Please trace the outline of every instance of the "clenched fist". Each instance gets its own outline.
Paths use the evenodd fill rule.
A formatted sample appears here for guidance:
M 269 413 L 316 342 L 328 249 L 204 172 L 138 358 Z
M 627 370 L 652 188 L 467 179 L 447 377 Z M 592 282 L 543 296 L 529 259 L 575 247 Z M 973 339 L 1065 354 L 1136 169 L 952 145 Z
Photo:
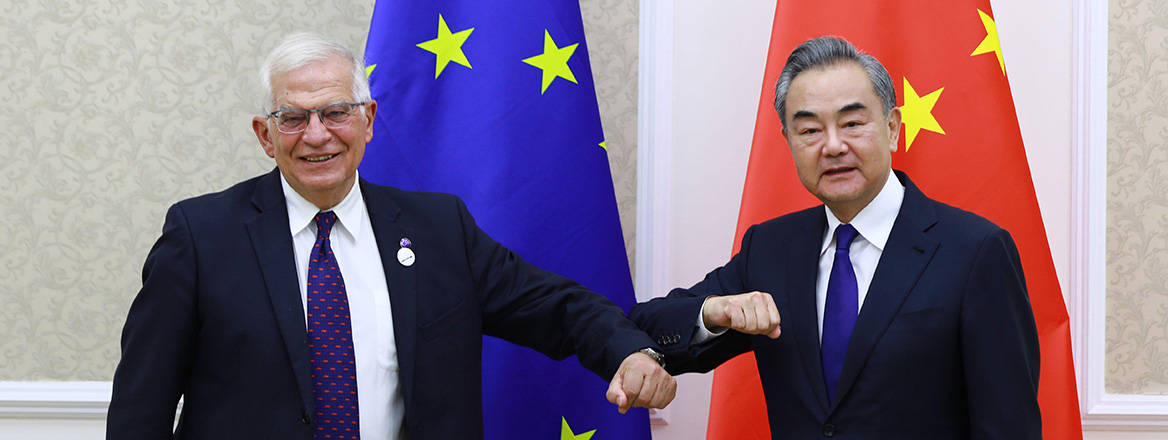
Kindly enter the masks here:
M 759 334 L 766 335 L 773 339 L 778 338 L 781 333 L 780 316 L 772 297 L 769 293 L 754 291 L 754 292 L 723 296 L 710 296 L 704 303 L 702 309 L 702 319 L 706 327 L 710 329 L 717 327 L 729 328 L 747 334 Z
M 630 407 L 663 408 L 673 400 L 676 389 L 676 381 L 654 359 L 643 353 L 636 352 L 631 354 L 622 362 L 612 380 L 606 396 L 609 401 L 618 407 L 618 411 L 623 415 Z

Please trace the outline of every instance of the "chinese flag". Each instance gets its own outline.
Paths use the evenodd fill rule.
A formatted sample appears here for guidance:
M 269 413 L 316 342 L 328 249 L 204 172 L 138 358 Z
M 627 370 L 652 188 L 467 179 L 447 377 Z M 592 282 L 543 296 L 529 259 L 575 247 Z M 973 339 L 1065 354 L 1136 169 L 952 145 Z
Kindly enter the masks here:
M 1078 439 L 1082 437 L 1067 315 L 1036 197 L 1005 70 L 994 19 L 988 0 L 907 0 L 896 2 L 833 0 L 778 1 L 735 241 L 735 252 L 746 228 L 771 218 L 819 204 L 800 184 L 773 105 L 775 83 L 789 53 L 802 42 L 823 35 L 838 35 L 880 60 L 890 72 L 901 108 L 904 126 L 897 152 L 893 153 L 893 168 L 905 171 L 928 197 L 980 214 L 1009 231 L 1018 245 L 1039 335 L 1041 358 L 1039 397 L 1045 439 Z M 707 438 L 714 440 L 770 439 L 766 409 L 753 353 L 746 353 L 717 368 L 714 378 Z

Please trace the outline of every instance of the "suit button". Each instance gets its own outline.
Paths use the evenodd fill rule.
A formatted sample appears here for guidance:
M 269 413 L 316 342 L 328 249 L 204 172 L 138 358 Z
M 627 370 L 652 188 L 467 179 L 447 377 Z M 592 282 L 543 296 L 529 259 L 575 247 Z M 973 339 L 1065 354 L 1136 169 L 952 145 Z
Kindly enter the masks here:
M 836 427 L 832 424 L 825 424 L 822 429 L 822 434 L 826 437 L 833 437 L 836 432 Z
M 309 418 L 307 413 L 303 413 L 299 421 L 302 424 L 308 425 L 312 422 Z

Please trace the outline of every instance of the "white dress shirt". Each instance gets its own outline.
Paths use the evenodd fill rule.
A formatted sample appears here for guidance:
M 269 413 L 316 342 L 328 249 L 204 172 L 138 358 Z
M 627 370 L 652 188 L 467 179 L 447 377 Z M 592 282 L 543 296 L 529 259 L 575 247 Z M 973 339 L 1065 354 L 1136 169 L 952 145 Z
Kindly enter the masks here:
M 850 223 L 859 233 L 849 247 L 850 258 L 856 278 L 858 291 L 857 314 L 861 311 L 874 274 L 902 204 L 905 188 L 891 171 L 879 194 L 855 216 Z M 834 262 L 835 230 L 841 223 L 831 210 L 824 206 L 828 223 L 820 252 L 818 273 L 816 287 L 816 302 L 819 334 L 822 338 L 824 312 L 829 278 Z
M 354 185 L 340 204 L 332 208 L 338 219 L 330 234 L 330 243 L 344 280 L 348 299 L 356 368 L 360 433 L 363 439 L 403 440 L 402 427 L 404 412 L 404 400 L 399 383 L 396 349 L 388 289 L 384 270 L 368 212 L 358 185 Z M 307 310 L 307 289 L 306 280 L 311 252 L 316 240 L 317 229 L 314 218 L 320 210 L 293 189 L 281 174 L 281 179 L 292 237 L 302 304 Z
M 877 196 L 856 215 L 850 223 L 859 233 L 849 247 L 850 257 L 857 281 L 858 293 L 857 314 L 862 310 L 863 304 L 877 266 L 903 202 L 904 187 L 891 170 L 885 184 Z M 819 256 L 819 265 L 816 286 L 816 301 L 818 329 L 821 339 L 823 328 L 823 318 L 829 277 L 834 262 L 835 230 L 841 223 L 832 211 L 824 205 L 828 224 L 824 236 Z M 726 329 L 711 332 L 704 324 L 700 310 L 697 320 L 697 330 L 692 339 L 691 345 L 700 344 L 724 333 Z M 723 295 L 731 295 L 745 292 L 724 292 Z

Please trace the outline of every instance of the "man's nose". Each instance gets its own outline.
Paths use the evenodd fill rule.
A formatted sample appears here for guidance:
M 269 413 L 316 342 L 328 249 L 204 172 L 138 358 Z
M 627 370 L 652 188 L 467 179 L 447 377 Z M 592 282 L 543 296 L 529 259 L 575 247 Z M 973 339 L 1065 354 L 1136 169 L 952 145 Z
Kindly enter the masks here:
M 846 153 L 849 149 L 847 144 L 842 138 L 837 130 L 829 128 L 825 132 L 825 137 L 826 135 L 824 150 L 823 148 L 824 155 L 832 157 L 838 156 Z
M 302 135 L 302 140 L 311 145 L 321 145 L 331 139 L 332 135 L 331 131 L 324 125 L 318 113 L 308 115 L 307 125 Z

